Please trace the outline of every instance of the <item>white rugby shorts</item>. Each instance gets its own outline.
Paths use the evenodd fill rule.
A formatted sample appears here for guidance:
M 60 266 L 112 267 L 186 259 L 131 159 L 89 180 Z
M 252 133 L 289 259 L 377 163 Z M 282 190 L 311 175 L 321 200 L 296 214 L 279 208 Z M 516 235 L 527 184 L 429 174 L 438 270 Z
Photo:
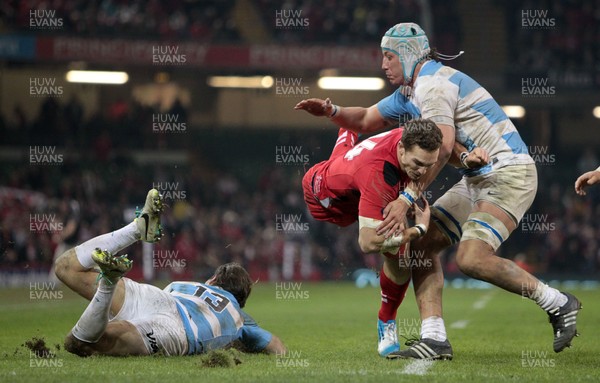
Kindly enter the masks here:
M 176 305 L 176 299 L 168 293 L 152 285 L 139 283 L 127 278 L 123 278 L 126 290 L 123 306 L 117 315 L 110 321 L 124 320 L 134 325 L 139 332 L 150 354 L 161 352 L 165 355 L 186 355 L 188 348 L 187 339 L 183 324 Z
M 508 213 L 513 219 L 517 225 L 533 202 L 537 191 L 537 171 L 534 163 L 524 165 L 508 165 L 491 171 L 487 173 L 471 177 L 464 177 L 433 204 L 432 209 L 432 220 L 449 240 L 452 245 L 462 240 L 479 239 L 489 244 L 495 251 L 507 238 L 509 233 L 503 222 L 487 213 L 473 213 L 473 206 L 479 201 L 484 201 L 494 204 Z

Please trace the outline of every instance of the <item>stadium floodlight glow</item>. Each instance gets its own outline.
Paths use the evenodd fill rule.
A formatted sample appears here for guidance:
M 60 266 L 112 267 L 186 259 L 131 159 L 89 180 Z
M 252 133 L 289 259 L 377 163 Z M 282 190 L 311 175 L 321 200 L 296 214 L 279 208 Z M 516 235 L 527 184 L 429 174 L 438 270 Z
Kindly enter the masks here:
M 76 70 L 67 71 L 66 78 L 67 81 L 73 83 L 80 83 L 103 84 L 117 84 L 115 85 L 123 84 L 127 82 L 129 78 L 128 74 L 126 72 L 112 71 L 98 71 Z
M 526 112 L 524 107 L 523 107 L 519 105 L 504 105 L 506 106 L 502 106 L 502 108 L 506 115 L 510 118 L 522 118 L 524 117 Z
M 319 78 L 317 83 L 320 89 L 339 90 L 380 90 L 384 88 L 385 82 L 383 79 L 375 77 L 348 77 L 327 76 Z
M 270 88 L 274 85 L 274 80 L 272 76 L 245 76 L 247 77 L 239 76 L 212 76 L 207 78 L 207 84 L 212 87 L 223 88 L 256 88 L 263 89 Z
M 595 108 L 594 106 L 593 112 L 593 116 L 596 118 L 600 119 L 600 106 L 596 106 Z

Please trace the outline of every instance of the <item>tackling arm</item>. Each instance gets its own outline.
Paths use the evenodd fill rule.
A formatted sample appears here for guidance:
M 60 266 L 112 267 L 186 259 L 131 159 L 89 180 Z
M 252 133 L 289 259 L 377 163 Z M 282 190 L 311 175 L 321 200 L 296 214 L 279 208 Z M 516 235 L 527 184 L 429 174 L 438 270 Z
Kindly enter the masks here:
M 428 170 L 424 177 L 418 182 L 411 181 L 407 186 L 409 193 L 415 197 L 419 196 L 424 191 L 440 172 L 446 162 L 458 168 L 475 168 L 487 165 L 490 160 L 489 155 L 485 149 L 478 147 L 469 152 L 466 147 L 454 140 L 453 127 L 438 124 L 444 136 L 444 139 L 438 160 L 432 169 Z M 399 197 L 396 201 L 392 201 L 384 210 L 384 215 L 385 219 L 380 227 L 376 232 L 381 235 L 394 232 L 401 228 L 397 223 L 398 217 L 403 216 L 409 207 L 408 201 L 403 199 L 403 197 Z M 396 228 L 390 225 L 396 221 Z M 447 151 L 450 146 L 452 148 L 450 152 Z M 442 158 L 442 150 L 444 153 L 444 158 Z M 452 147 L 450 143 L 453 142 Z M 394 230 L 390 232 L 387 230 Z
M 275 335 L 271 334 L 271 338 L 268 344 L 264 348 L 260 349 L 248 346 L 243 341 L 239 340 L 234 341 L 224 348 L 233 348 L 239 351 L 246 353 L 258 353 L 277 354 L 281 355 L 287 352 L 287 349 L 283 343 L 280 338 Z
M 325 100 L 314 98 L 301 101 L 293 108 L 297 110 L 304 110 L 313 115 L 318 116 L 328 116 L 336 125 L 357 133 L 366 134 L 380 131 L 395 125 L 394 123 L 385 119 L 380 113 L 376 105 L 367 108 L 363 107 L 343 107 L 332 104 L 329 98 Z
M 490 159 L 489 155 L 485 149 L 478 147 L 475 148 L 470 152 L 461 144 L 455 141 L 452 153 L 447 163 L 457 168 L 476 168 L 487 165 Z
M 272 354 L 276 354 L 280 355 L 284 354 L 287 350 L 285 346 L 281 340 L 276 336 L 272 334 L 272 338 L 263 351 L 266 353 Z
M 418 182 L 411 181 L 405 189 L 405 191 L 412 195 L 414 199 L 418 198 L 424 190 L 428 187 L 448 161 L 453 150 L 455 141 L 455 134 L 453 126 L 442 124 L 437 124 L 441 131 L 443 136 L 442 144 L 439 151 L 438 160 L 425 174 Z M 410 207 L 405 197 L 401 195 L 398 199 L 389 203 L 385 208 L 383 214 L 384 220 L 377 229 L 377 234 L 389 237 L 402 229 L 402 221 Z

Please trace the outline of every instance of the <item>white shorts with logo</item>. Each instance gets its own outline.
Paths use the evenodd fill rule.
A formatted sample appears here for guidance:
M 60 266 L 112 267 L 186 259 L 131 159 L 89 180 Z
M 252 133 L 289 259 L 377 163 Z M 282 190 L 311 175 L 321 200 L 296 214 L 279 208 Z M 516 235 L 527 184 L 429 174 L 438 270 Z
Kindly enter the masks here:
M 495 250 L 507 239 L 509 232 L 502 222 L 489 214 L 472 212 L 474 205 L 479 201 L 484 201 L 494 204 L 508 213 L 513 219 L 517 225 L 533 202 L 537 191 L 537 172 L 535 164 L 527 164 L 523 165 L 509 165 L 496 169 L 484 174 L 471 177 L 464 177 L 435 202 L 432 208 L 432 219 L 453 245 L 463 240 L 479 239 L 489 244 Z
M 150 354 L 161 352 L 166 355 L 186 355 L 188 348 L 187 339 L 183 324 L 176 305 L 176 299 L 168 293 L 152 285 L 138 283 L 128 278 L 123 278 L 126 290 L 123 306 L 117 315 L 111 321 L 123 320 L 131 323 L 137 328 Z

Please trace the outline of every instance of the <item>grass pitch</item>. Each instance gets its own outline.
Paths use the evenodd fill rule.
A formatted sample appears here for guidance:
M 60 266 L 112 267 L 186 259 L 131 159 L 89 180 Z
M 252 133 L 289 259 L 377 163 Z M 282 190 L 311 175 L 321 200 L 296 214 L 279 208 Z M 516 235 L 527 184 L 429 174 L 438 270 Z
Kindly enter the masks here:
M 347 282 L 314 284 L 262 284 L 255 286 L 246 310 L 265 328 L 278 335 L 289 349 L 285 355 L 235 354 L 242 364 L 224 363 L 230 367 L 203 367 L 206 363 L 200 356 L 178 357 L 133 357 L 125 358 L 103 357 L 80 358 L 63 351 L 62 341 L 88 303 L 59 285 L 60 294 L 33 295 L 29 289 L 0 290 L 0 382 L 204 382 L 234 381 L 239 382 L 366 382 L 403 381 L 417 382 L 512 381 L 518 382 L 595 381 L 600 380 L 600 344 L 598 334 L 600 323 L 600 291 L 573 291 L 584 304 L 579 318 L 578 329 L 582 336 L 574 340 L 572 348 L 556 355 L 552 350 L 552 331 L 546 315 L 534 303 L 496 288 L 477 290 L 447 288 L 444 293 L 445 317 L 448 334 L 454 349 L 454 360 L 433 362 L 391 361 L 380 358 L 376 352 L 376 318 L 379 302 L 379 290 L 372 287 L 360 289 Z M 399 333 L 409 336 L 418 335 L 420 324 L 413 293 L 409 292 L 398 314 Z M 22 344 L 35 337 L 43 337 L 53 358 L 39 358 Z

